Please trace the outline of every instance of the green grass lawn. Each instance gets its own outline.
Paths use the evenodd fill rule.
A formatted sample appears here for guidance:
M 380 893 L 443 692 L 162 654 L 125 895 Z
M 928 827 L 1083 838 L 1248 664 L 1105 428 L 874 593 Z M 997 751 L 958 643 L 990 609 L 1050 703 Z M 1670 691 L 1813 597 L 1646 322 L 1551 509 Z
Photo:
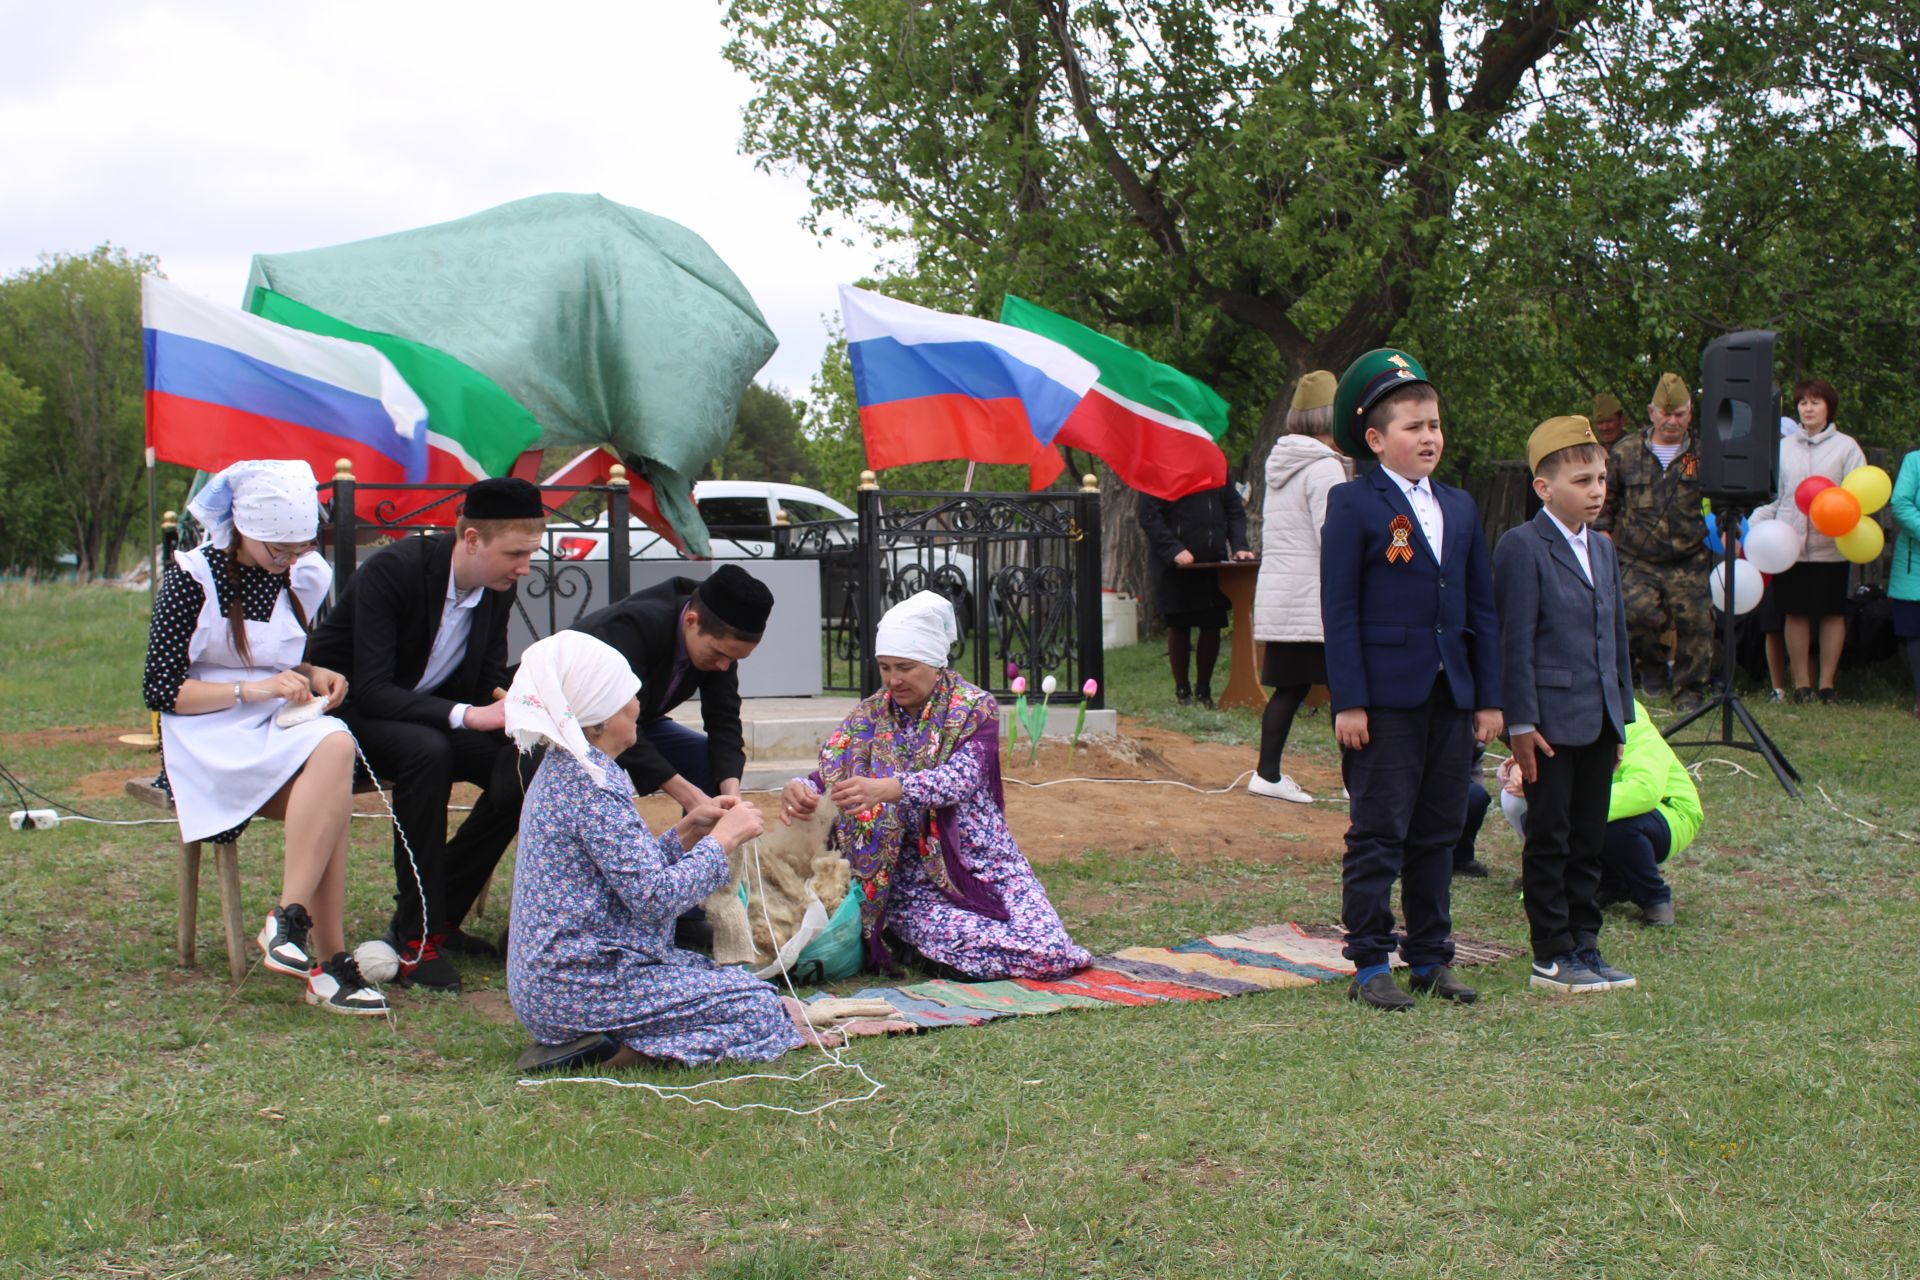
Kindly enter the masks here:
M 1333 986 L 1187 1006 L 1074 1014 L 857 1044 L 851 1053 L 888 1086 L 876 1101 L 807 1118 L 697 1109 L 603 1086 L 517 1087 L 510 1065 L 524 1038 L 501 1014 L 502 969 L 474 965 L 460 1001 L 397 996 L 395 1024 L 328 1017 L 299 1003 L 296 983 L 256 971 L 237 993 L 226 986 L 211 873 L 204 876 L 200 970 L 173 966 L 174 844 L 168 828 L 64 824 L 55 832 L 0 835 L 1 1148 L 0 1274 L 28 1276 L 412 1276 L 693 1275 L 718 1277 L 1909 1276 L 1920 1270 L 1920 1048 L 1915 1009 L 1916 845 L 1853 821 L 1920 834 L 1920 731 L 1893 683 L 1842 677 L 1861 693 L 1840 707 L 1760 707 L 1760 716 L 1808 778 L 1809 799 L 1790 801 L 1770 779 L 1706 767 L 1704 838 L 1670 868 L 1682 927 L 1655 935 L 1613 916 L 1608 957 L 1641 977 L 1641 990 L 1574 1002 L 1528 994 L 1523 961 L 1470 972 L 1483 1001 L 1391 1019 L 1354 1009 Z M 76 800 L 90 778 L 152 759 L 67 726 L 137 727 L 147 597 L 105 589 L 0 586 L 0 761 L 36 787 L 104 817 L 151 816 L 122 799 Z M 1095 951 L 1292 918 L 1337 919 L 1337 867 L 1116 858 L 1100 850 L 1096 816 L 1083 857 L 1044 870 L 1069 925 Z M 1146 644 L 1109 657 L 1112 704 L 1192 733 L 1251 744 L 1254 716 L 1173 710 L 1163 659 Z M 1495 816 L 1482 846 L 1497 874 L 1455 890 L 1461 932 L 1524 943 L 1515 843 Z M 385 829 L 357 822 L 350 934 L 377 933 L 389 892 Z M 251 922 L 278 879 L 278 829 L 265 823 L 241 846 Z M 803 1086 L 741 1085 L 729 1097 L 805 1105 L 856 1082 L 816 1078 Z M 1325 716 L 1300 722 L 1299 749 L 1332 758 Z M 662 1083 L 722 1076 L 715 1072 L 630 1075 Z

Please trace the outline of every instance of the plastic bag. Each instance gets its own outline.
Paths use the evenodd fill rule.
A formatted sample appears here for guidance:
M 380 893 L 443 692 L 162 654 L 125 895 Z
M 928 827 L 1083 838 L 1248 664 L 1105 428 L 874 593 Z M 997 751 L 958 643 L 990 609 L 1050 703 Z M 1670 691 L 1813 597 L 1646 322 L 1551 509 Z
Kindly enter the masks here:
M 861 886 L 856 879 L 823 930 L 798 955 L 792 974 L 797 982 L 826 983 L 848 979 L 861 970 L 865 954 L 860 921 Z

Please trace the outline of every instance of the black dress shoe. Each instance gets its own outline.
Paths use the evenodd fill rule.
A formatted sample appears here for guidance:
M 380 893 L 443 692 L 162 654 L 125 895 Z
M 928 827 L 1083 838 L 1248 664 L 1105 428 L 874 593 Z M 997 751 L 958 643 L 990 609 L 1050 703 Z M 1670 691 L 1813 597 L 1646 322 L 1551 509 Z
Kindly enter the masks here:
M 1212 710 L 1215 706 L 1210 690 L 1203 688 L 1194 693 L 1195 699 L 1202 708 Z
M 1177 705 L 1185 707 L 1192 704 L 1193 696 L 1190 689 L 1185 687 L 1176 687 L 1175 693 Z
M 1450 966 L 1440 965 L 1424 977 L 1416 975 L 1411 978 L 1410 987 L 1415 993 L 1428 994 L 1438 998 L 1469 1005 L 1477 1000 L 1477 991 L 1461 982 L 1455 977 Z
M 1389 974 L 1377 974 L 1362 985 L 1357 979 L 1349 987 L 1348 998 L 1385 1011 L 1409 1011 L 1415 1008 L 1415 1001 L 1398 987 Z
M 1462 863 L 1456 864 L 1452 870 L 1452 875 L 1473 878 L 1487 878 L 1490 873 L 1486 864 L 1476 859 Z
M 456 927 L 443 937 L 440 944 L 442 949 L 453 954 L 476 958 L 497 959 L 501 956 L 500 948 L 495 944 L 483 938 L 470 934 Z
M 591 1033 L 573 1041 L 557 1045 L 534 1044 L 520 1054 L 515 1063 L 515 1070 L 522 1074 L 547 1071 L 578 1069 L 599 1064 L 613 1057 L 619 1051 L 619 1043 L 603 1033 Z

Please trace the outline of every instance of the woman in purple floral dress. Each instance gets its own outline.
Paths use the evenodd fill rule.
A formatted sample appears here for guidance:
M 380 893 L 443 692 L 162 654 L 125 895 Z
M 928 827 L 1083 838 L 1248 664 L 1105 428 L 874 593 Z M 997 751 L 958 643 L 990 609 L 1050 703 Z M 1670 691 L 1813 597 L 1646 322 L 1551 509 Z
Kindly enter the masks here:
M 515 1013 L 541 1044 L 560 1045 L 602 1032 L 622 1045 L 610 1068 L 650 1059 L 690 1065 L 725 1059 L 770 1060 L 803 1043 L 791 1011 L 773 987 L 741 970 L 715 967 L 709 958 L 672 945 L 676 918 L 729 880 L 728 849 L 761 833 L 761 819 L 753 806 L 730 796 L 708 802 L 656 837 L 634 809 L 634 785 L 612 758 L 633 744 L 637 733 L 637 679 L 618 652 L 583 633 L 563 632 L 528 647 L 509 695 L 506 727 L 525 750 L 540 740 L 551 744 L 524 798 L 515 871 L 507 988 Z
M 999 727 L 995 699 L 945 666 L 957 626 L 950 603 L 933 592 L 922 592 L 887 612 L 875 638 L 883 690 L 863 701 L 827 740 L 816 773 L 790 781 L 782 795 L 782 819 L 812 814 L 823 791 L 840 807 L 833 842 L 851 861 L 861 895 L 862 925 L 870 962 L 885 972 L 898 972 L 884 938 L 887 932 L 923 957 L 971 978 L 1056 978 L 1090 963 L 1090 954 L 1073 942 L 1007 827 L 999 763 Z

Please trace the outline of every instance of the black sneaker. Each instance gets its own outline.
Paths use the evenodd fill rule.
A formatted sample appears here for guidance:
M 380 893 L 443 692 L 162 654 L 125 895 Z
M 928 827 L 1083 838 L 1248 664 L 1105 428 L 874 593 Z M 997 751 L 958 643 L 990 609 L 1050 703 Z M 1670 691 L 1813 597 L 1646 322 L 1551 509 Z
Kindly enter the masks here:
M 1195 699 L 1202 708 L 1213 710 L 1215 706 L 1210 689 L 1203 687 L 1195 692 Z
M 315 963 L 308 953 L 309 937 L 313 923 L 307 909 L 300 903 L 272 908 L 256 940 L 263 953 L 263 967 L 275 972 L 306 979 Z
M 1529 985 L 1562 993 L 1583 994 L 1603 992 L 1609 989 L 1609 982 L 1583 964 L 1571 953 L 1562 953 L 1545 962 L 1533 961 Z
M 1191 690 L 1184 686 L 1177 686 L 1175 692 L 1177 705 L 1184 707 L 1192 705 L 1193 697 Z
M 400 975 L 402 984 L 408 987 L 417 987 L 454 995 L 460 994 L 462 985 L 459 973 L 440 951 L 445 936 L 436 934 L 421 940 L 407 940 L 399 950 L 402 956 Z
M 307 1003 L 320 1006 L 330 1012 L 359 1016 L 381 1016 L 388 1012 L 388 1002 L 382 993 L 364 978 L 355 959 L 344 951 L 322 964 L 317 965 L 310 971 L 305 999 Z
M 1597 948 L 1586 948 L 1576 952 L 1576 959 L 1587 968 L 1607 983 L 1609 989 L 1630 989 L 1637 986 L 1637 980 L 1631 975 L 1608 964 L 1602 957 Z
M 441 937 L 440 948 L 447 953 L 481 959 L 499 959 L 501 955 L 500 948 L 496 944 L 485 939 L 468 933 L 454 925 Z
M 1409 985 L 1415 994 L 1425 994 L 1463 1004 L 1471 1004 L 1477 1000 L 1477 991 L 1458 980 L 1449 965 L 1440 965 L 1424 977 L 1416 974 L 1411 977 Z
M 1817 692 L 1818 701 L 1825 705 L 1835 705 L 1839 701 L 1836 688 L 1830 686 L 1821 688 Z
M 1813 702 L 1815 695 L 1812 687 L 1800 686 L 1793 689 L 1791 693 L 1791 700 L 1793 704 L 1802 705 Z
M 1452 875 L 1457 877 L 1480 878 L 1489 878 L 1490 872 L 1487 865 L 1476 859 L 1457 864 L 1452 869 Z

